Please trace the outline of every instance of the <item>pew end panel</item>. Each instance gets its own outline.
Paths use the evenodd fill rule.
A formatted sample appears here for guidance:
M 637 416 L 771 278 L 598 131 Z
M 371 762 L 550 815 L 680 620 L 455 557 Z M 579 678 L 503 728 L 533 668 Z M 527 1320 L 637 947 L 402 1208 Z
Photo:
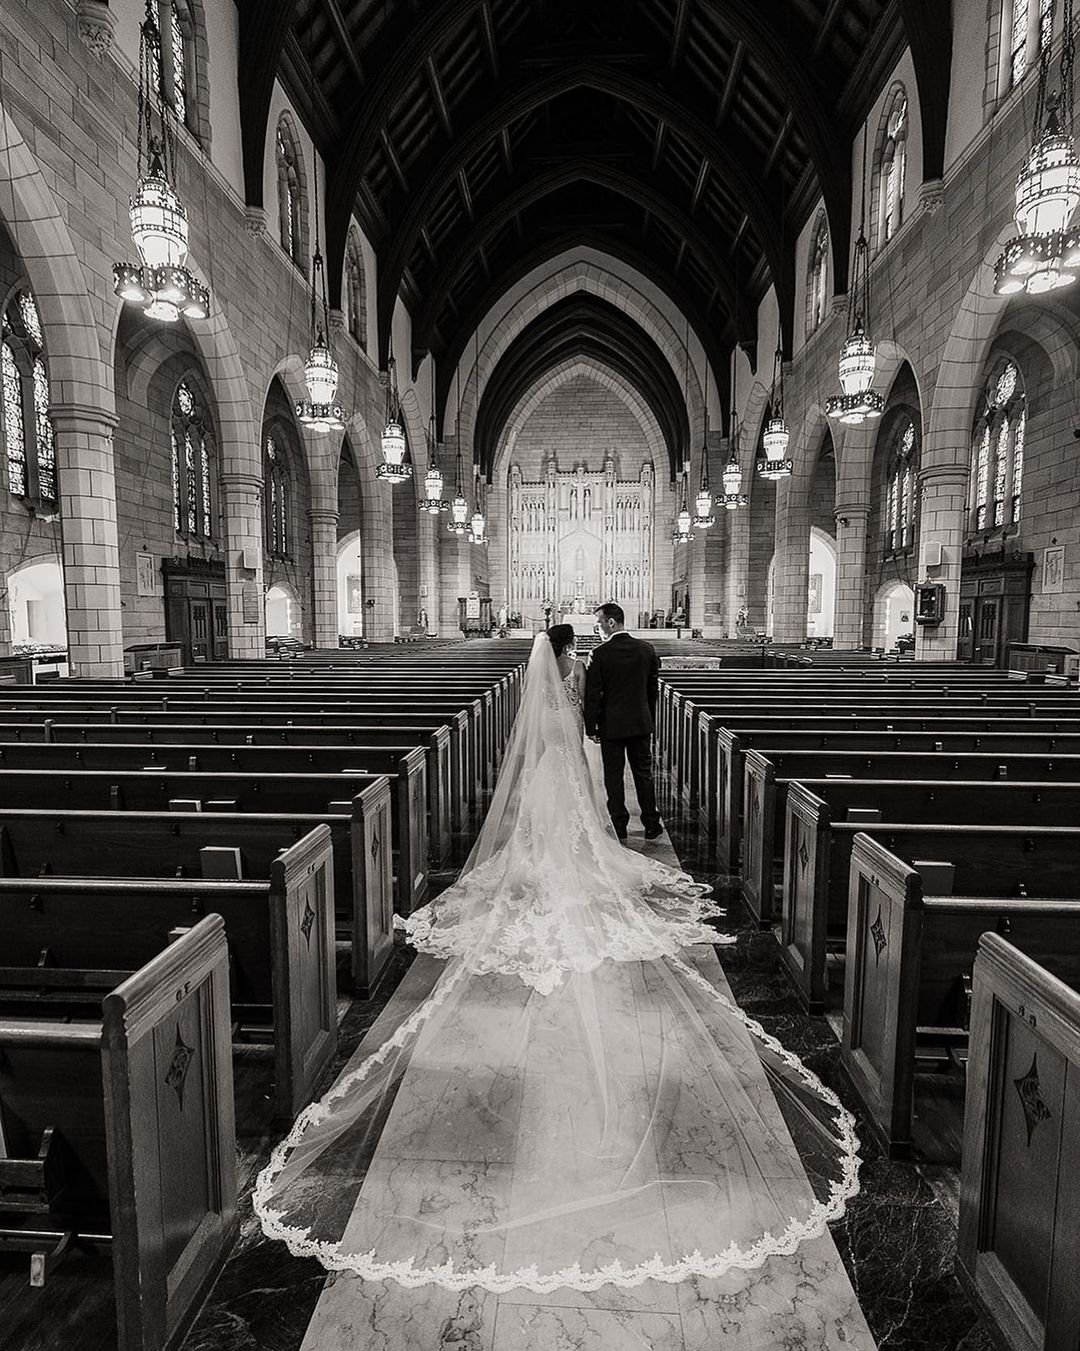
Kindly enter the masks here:
M 447 725 L 434 730 L 428 739 L 428 796 L 430 853 L 431 865 L 439 869 L 449 862 L 452 844 L 452 800 L 454 789 L 450 753 L 451 732 Z
M 271 945 L 274 968 L 273 994 L 274 1016 L 275 1104 L 277 1117 L 291 1121 L 313 1098 L 319 1079 L 335 1055 L 337 1046 L 333 851 L 330 828 L 323 823 L 273 861 L 270 872 Z
M 427 768 L 426 755 L 421 748 L 401 758 L 397 780 L 397 813 L 395 819 L 398 857 L 397 874 L 397 906 L 400 914 L 407 916 L 422 903 L 428 890 Z
M 103 1000 L 102 1059 L 108 1142 L 109 1185 L 118 1322 L 121 1351 L 158 1351 L 178 1347 L 223 1261 L 236 1231 L 236 1173 L 227 950 L 221 918 L 209 915 Z
M 883 1147 L 893 1156 L 906 1155 L 911 1149 L 911 1101 L 914 1070 L 917 979 L 917 962 L 909 959 L 918 949 L 922 934 L 921 881 L 918 873 L 865 833 L 859 832 L 854 838 L 850 868 L 841 1064 L 866 1109 L 868 1121 Z M 911 1019 L 897 1019 L 892 1016 L 899 1009 L 912 1009 Z
M 802 1004 L 811 1013 L 823 1012 L 827 1000 L 827 958 L 828 916 L 819 899 L 825 895 L 829 862 L 828 839 L 831 819 L 828 804 L 800 784 L 794 782 L 788 789 L 786 808 L 787 820 L 784 848 L 783 893 L 781 907 L 781 958 Z
M 717 726 L 715 730 L 716 756 L 716 830 L 717 866 L 733 876 L 738 870 L 738 821 L 742 798 L 742 747 L 738 733 L 725 726 Z
M 968 1067 L 956 1274 L 986 1313 L 1004 1345 L 1046 1351 L 1076 1346 L 1080 1338 L 1080 1174 L 1074 1165 L 1080 1145 L 1080 999 L 1074 978 L 1067 985 L 995 933 L 982 935 L 974 968 L 971 1046 Z
M 770 761 L 755 751 L 747 750 L 743 760 L 744 783 L 743 790 L 745 808 L 742 834 L 741 867 L 742 895 L 753 915 L 763 927 L 769 926 L 775 917 L 773 866 L 775 823 L 776 782 L 775 769 Z
M 353 827 L 352 831 L 353 877 L 359 880 L 360 889 L 353 913 L 352 976 L 355 991 L 363 998 L 370 998 L 380 983 L 393 952 L 394 879 L 392 855 L 392 811 L 390 781 L 385 777 L 366 788 L 353 799 Z

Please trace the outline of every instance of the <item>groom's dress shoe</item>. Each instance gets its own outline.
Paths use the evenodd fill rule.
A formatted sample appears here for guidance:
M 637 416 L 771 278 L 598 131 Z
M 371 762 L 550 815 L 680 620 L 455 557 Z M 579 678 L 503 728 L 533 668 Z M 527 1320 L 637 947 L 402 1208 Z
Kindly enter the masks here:
M 644 835 L 646 840 L 654 840 L 660 837 L 663 833 L 663 826 L 658 824 L 655 828 L 645 830 Z

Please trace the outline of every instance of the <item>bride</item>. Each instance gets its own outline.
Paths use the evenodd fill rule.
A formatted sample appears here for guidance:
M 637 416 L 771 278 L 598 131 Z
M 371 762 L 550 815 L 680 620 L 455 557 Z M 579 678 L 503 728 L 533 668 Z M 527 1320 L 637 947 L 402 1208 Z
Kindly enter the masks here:
M 403 924 L 415 948 L 444 962 L 428 993 L 374 1046 L 370 1035 L 332 1090 L 301 1114 L 258 1178 L 253 1201 L 264 1231 L 328 1268 L 412 1286 L 547 1291 L 677 1281 L 755 1267 L 822 1233 L 858 1189 L 858 1146 L 852 1118 L 810 1070 L 726 999 L 710 976 L 708 946 L 726 942 L 708 922 L 720 913 L 702 883 L 619 842 L 583 750 L 579 670 L 558 629 L 535 638 L 522 699 L 490 810 L 458 882 Z M 794 1153 L 789 1127 L 814 1154 L 816 1191 Z M 762 1066 L 774 1093 L 763 1092 Z

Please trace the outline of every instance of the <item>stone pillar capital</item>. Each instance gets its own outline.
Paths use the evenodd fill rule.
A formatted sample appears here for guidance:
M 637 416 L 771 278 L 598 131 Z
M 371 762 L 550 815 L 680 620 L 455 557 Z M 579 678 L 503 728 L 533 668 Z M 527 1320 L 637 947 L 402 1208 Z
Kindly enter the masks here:
M 935 215 L 940 209 L 944 202 L 944 181 L 939 178 L 925 180 L 919 187 L 919 202 L 920 210 L 929 215 Z
M 230 489 L 240 489 L 249 488 L 261 491 L 263 486 L 262 476 L 248 472 L 224 472 L 219 475 L 219 480 L 223 488 Z
M 112 49 L 116 24 L 116 17 L 106 0 L 76 0 L 76 11 L 78 30 L 80 39 L 93 55 L 101 59 Z
M 245 228 L 250 235 L 257 238 L 266 236 L 268 229 L 268 214 L 262 207 L 247 205 L 245 209 Z
M 922 464 L 917 472 L 917 479 L 921 487 L 932 484 L 936 487 L 966 487 L 969 472 L 967 464 L 948 463 L 930 464 Z
M 110 438 L 118 422 L 115 412 L 91 405 L 68 403 L 50 404 L 49 416 L 56 431 L 61 434 L 81 432 L 90 435 L 97 435 Z
M 308 513 L 309 519 L 313 525 L 320 524 L 331 526 L 336 526 L 339 519 L 339 513 L 336 508 L 310 507 Z

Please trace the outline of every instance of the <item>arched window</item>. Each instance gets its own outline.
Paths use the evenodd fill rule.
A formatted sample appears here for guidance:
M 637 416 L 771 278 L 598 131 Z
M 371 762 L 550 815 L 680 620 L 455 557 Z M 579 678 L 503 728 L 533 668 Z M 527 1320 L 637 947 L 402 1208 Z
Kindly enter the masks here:
M 908 102 L 904 87 L 896 87 L 886 109 L 883 140 L 880 153 L 878 176 L 878 233 L 879 247 L 891 239 L 903 222 L 908 124 Z
M 28 289 L 18 291 L 4 310 L 0 338 L 0 382 L 3 399 L 3 443 L 8 489 L 14 495 L 32 502 L 56 503 L 58 492 L 54 430 L 49 414 L 49 381 L 42 326 L 34 297 Z
M 265 437 L 264 458 L 264 506 L 265 528 L 264 533 L 267 552 L 271 558 L 284 558 L 288 556 L 291 543 L 291 486 L 287 463 L 283 449 L 273 434 L 269 433 Z
M 205 144 L 208 130 L 208 115 L 202 99 L 196 53 L 199 46 L 205 47 L 200 13 L 195 12 L 200 0 L 157 0 L 157 22 L 161 37 L 160 74 L 164 81 L 164 97 L 174 110 L 178 122 L 182 123 Z M 155 69 L 154 80 L 157 88 L 159 74 Z
M 1003 360 L 995 368 L 985 390 L 985 408 L 974 430 L 969 495 L 970 525 L 976 531 L 1000 528 L 1017 523 L 1021 519 L 1024 449 L 1026 430 L 1026 397 L 1018 367 L 1010 360 Z
M 174 529 L 183 536 L 210 540 L 215 537 L 214 520 L 214 477 L 212 444 L 201 406 L 190 385 L 184 380 L 178 384 L 173 400 L 170 433 Z
M 366 350 L 366 292 L 364 266 L 360 239 L 355 230 L 350 232 L 346 257 L 345 276 L 346 318 L 349 334 Z
M 914 546 L 917 514 L 916 503 L 917 444 L 915 428 L 910 419 L 905 419 L 898 427 L 894 446 L 886 470 L 883 511 L 885 551 L 890 553 L 909 552 Z
M 1003 0 L 1001 20 L 1002 26 L 1001 38 L 1007 45 L 1007 59 L 1004 65 L 1004 77 L 1001 82 L 1002 94 L 1020 84 L 1028 70 L 1037 63 L 1042 51 L 1052 40 L 1053 0 L 1036 0 L 1021 0 Z
M 298 143 L 288 115 L 283 113 L 278 122 L 276 133 L 276 156 L 279 202 L 280 237 L 282 248 L 298 267 L 305 270 L 306 242 L 304 237 L 305 203 L 305 186 Z
M 806 331 L 807 336 L 815 332 L 826 316 L 829 236 L 826 218 L 820 215 L 810 248 L 807 289 L 807 308 Z

